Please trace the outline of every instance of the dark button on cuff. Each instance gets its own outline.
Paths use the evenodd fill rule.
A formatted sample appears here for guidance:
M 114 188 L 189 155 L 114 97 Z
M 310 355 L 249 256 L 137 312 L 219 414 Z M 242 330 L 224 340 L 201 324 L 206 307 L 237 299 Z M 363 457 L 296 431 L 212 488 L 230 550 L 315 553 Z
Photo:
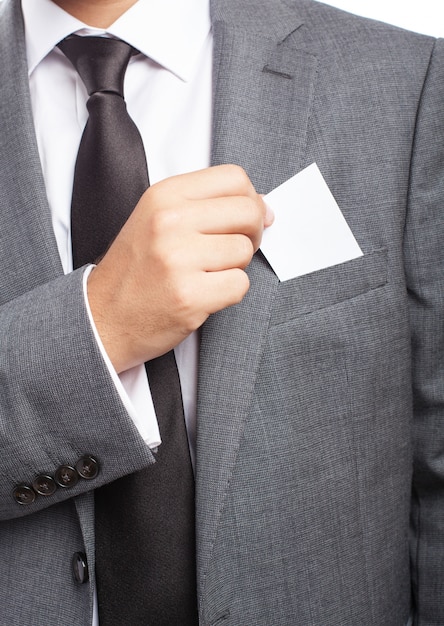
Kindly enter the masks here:
M 29 505 L 33 503 L 36 498 L 36 494 L 33 489 L 29 486 L 25 485 L 18 485 L 14 490 L 13 495 L 16 502 L 21 505 Z
M 32 484 L 33 488 L 39 495 L 46 496 L 50 496 L 54 494 L 57 488 L 57 484 L 52 477 L 45 475 L 40 475 L 36 477 Z
M 83 456 L 76 464 L 76 469 L 78 473 L 83 479 L 90 480 L 96 478 L 99 472 L 99 463 L 94 457 L 90 456 Z
M 83 552 L 77 552 L 73 554 L 72 561 L 72 568 L 75 581 L 80 584 L 83 584 L 87 582 L 89 578 L 87 561 L 86 556 Z
M 69 488 L 73 487 L 77 484 L 78 480 L 78 475 L 76 471 L 73 467 L 66 465 L 61 465 L 57 470 L 54 477 L 57 484 L 61 487 L 65 488 Z

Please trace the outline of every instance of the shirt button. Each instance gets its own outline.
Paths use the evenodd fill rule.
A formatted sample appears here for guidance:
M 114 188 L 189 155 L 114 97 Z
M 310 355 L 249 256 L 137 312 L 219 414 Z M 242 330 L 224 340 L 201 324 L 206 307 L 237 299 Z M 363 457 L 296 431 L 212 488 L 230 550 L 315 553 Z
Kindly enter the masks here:
M 87 582 L 89 578 L 88 568 L 86 556 L 83 552 L 77 552 L 73 554 L 71 563 L 72 565 L 72 569 L 75 581 L 80 584 L 83 584 Z
M 96 478 L 99 472 L 99 463 L 94 457 L 90 456 L 83 456 L 76 464 L 76 469 L 78 473 L 83 479 L 90 480 Z
M 33 489 L 29 486 L 25 485 L 18 485 L 14 490 L 13 495 L 16 502 L 21 505 L 29 505 L 33 503 L 36 498 L 36 494 Z
M 50 496 L 54 494 L 57 488 L 57 484 L 51 476 L 43 475 L 38 475 L 34 480 L 32 484 L 33 488 L 37 494 L 44 496 Z
M 78 480 L 78 475 L 76 471 L 73 467 L 66 465 L 62 465 L 56 470 L 54 478 L 56 483 L 61 487 L 65 488 L 69 488 L 73 487 L 77 484 Z

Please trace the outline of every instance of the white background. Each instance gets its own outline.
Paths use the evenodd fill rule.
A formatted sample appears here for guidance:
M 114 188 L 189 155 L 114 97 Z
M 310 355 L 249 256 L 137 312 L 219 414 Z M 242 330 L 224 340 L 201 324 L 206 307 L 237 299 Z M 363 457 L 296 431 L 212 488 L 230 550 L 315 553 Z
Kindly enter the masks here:
M 329 4 L 353 13 L 391 23 L 408 29 L 438 37 L 444 37 L 444 0 L 322 0 L 325 4 Z

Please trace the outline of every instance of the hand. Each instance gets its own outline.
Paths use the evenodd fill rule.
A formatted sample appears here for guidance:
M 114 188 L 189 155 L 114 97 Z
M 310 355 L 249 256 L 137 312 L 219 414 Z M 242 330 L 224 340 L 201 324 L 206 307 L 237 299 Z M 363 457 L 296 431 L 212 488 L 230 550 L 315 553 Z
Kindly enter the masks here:
M 204 322 L 210 314 L 241 301 L 249 287 L 249 280 L 244 270 L 260 244 L 263 228 L 273 223 L 273 215 L 256 192 L 244 171 L 235 165 L 224 165 L 166 179 L 152 186 L 144 194 L 125 225 L 103 258 L 88 279 L 88 297 L 95 324 L 110 359 L 118 373 L 162 354 L 175 346 Z

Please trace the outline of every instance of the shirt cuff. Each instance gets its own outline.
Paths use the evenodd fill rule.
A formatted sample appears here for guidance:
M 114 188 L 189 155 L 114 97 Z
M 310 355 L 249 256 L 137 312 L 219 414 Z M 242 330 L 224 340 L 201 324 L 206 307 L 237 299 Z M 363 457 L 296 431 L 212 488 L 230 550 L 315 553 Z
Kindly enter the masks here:
M 89 304 L 87 292 L 87 284 L 88 278 L 95 266 L 90 264 L 85 270 L 83 277 L 83 292 L 85 304 L 92 330 L 97 344 L 116 389 L 128 413 L 146 444 L 152 449 L 157 448 L 161 442 L 160 434 L 144 365 L 134 367 L 118 375 L 113 366 L 107 354 L 95 325 Z

